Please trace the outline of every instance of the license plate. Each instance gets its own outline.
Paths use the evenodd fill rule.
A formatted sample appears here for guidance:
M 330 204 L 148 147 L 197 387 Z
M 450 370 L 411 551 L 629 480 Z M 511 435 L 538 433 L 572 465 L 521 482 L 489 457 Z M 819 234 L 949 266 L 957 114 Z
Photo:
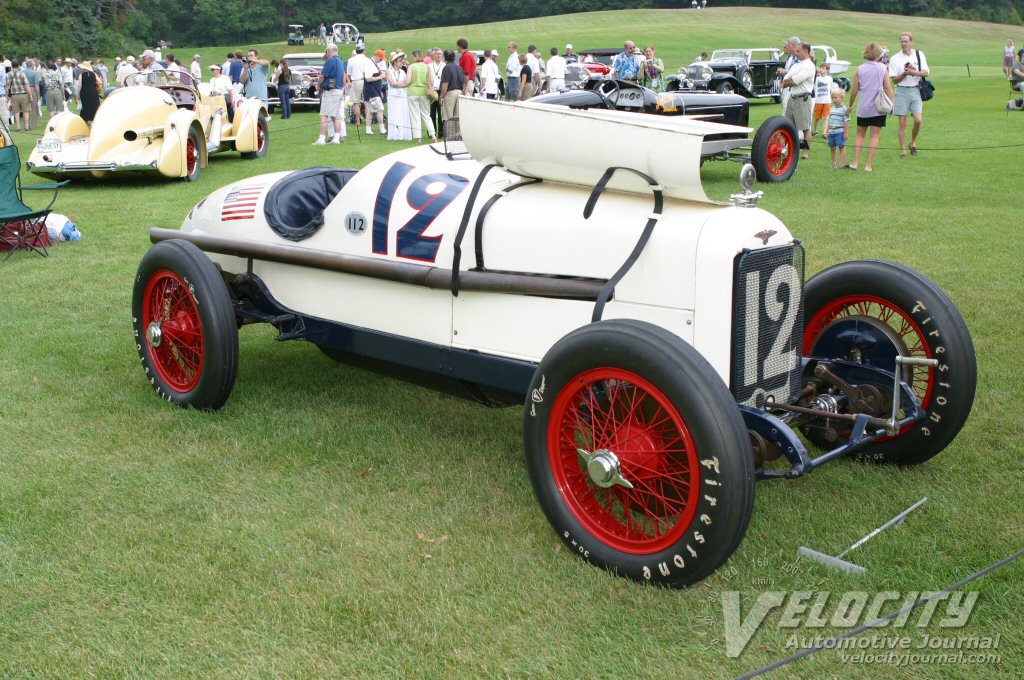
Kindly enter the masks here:
M 43 138 L 36 141 L 36 149 L 40 152 L 61 152 L 61 140 L 54 138 Z

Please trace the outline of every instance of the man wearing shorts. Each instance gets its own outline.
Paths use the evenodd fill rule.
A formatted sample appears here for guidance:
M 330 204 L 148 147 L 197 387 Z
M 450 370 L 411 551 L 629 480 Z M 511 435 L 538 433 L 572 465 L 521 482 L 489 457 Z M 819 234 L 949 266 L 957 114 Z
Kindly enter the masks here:
M 375 64 L 365 55 L 365 47 L 364 43 L 358 43 L 354 54 L 349 61 L 348 72 L 350 83 L 350 99 L 353 105 L 354 123 L 357 127 L 362 123 L 365 112 L 364 94 L 365 76 L 367 72 L 372 73 L 377 70 Z
M 811 59 L 811 46 L 807 43 L 801 43 L 796 48 L 794 53 L 797 59 L 793 66 L 788 70 L 781 86 L 787 89 L 789 93 L 785 111 L 785 117 L 792 121 L 797 129 L 804 135 L 801 145 L 804 149 L 803 159 L 808 160 L 811 141 L 811 122 L 812 114 L 811 99 L 813 92 L 815 73 L 814 63 Z
M 338 54 L 337 46 L 333 44 L 328 44 L 325 56 L 325 64 L 318 79 L 321 94 L 320 113 L 320 135 L 313 145 L 324 145 L 329 121 L 332 117 L 334 121 L 334 133 L 330 143 L 339 144 L 346 139 L 346 128 L 343 120 L 344 110 L 344 90 L 345 66 Z
M 372 130 L 372 120 L 377 120 L 380 134 L 386 134 L 387 130 L 384 124 L 383 86 L 386 76 L 384 72 L 387 67 L 387 56 L 383 49 L 377 49 L 372 59 L 374 71 L 367 71 L 364 75 L 364 88 L 363 95 L 367 108 L 365 134 L 370 135 L 374 134 Z
M 907 116 L 911 115 L 914 121 L 909 149 L 911 155 L 917 155 L 918 151 L 916 142 L 921 128 L 923 107 L 919 86 L 921 79 L 928 76 L 929 70 L 924 53 L 914 49 L 912 35 L 904 32 L 900 37 L 901 51 L 889 59 L 889 75 L 895 87 L 895 95 L 892 114 L 899 117 L 899 138 L 901 150 L 900 156 L 905 158 L 907 150 L 906 138 Z

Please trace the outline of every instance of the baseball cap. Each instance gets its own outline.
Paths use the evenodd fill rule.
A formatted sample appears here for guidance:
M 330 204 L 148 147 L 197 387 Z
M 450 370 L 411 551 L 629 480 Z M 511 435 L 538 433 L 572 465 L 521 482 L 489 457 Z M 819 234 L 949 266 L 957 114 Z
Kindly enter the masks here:
M 570 43 L 571 44 L 566 44 L 565 49 L 573 49 L 573 45 Z
M 211 70 L 222 70 L 221 66 L 217 64 L 214 64 L 208 67 Z
M 384 49 L 379 49 L 375 51 L 374 55 L 379 58 L 385 60 L 387 59 L 387 55 Z
M 141 55 L 142 58 L 150 57 L 155 58 L 155 52 L 152 50 L 148 50 L 147 48 Z
M 360 42 L 356 44 L 356 49 L 355 47 L 356 52 L 360 53 L 365 51 L 365 44 L 361 42 Z
M 199 54 L 194 54 L 194 59 L 200 59 L 201 57 L 201 55 Z
M 126 57 L 126 61 L 131 62 L 137 61 L 133 55 L 130 55 Z

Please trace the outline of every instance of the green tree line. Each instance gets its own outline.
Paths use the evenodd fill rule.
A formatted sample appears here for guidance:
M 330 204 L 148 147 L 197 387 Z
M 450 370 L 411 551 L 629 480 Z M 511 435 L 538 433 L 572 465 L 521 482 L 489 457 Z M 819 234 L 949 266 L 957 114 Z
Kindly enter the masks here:
M 324 0 L 99 0 L 0 0 L 0 53 L 48 56 L 114 54 L 167 40 L 180 45 L 236 45 L 282 39 L 288 23 L 303 23 L 309 28 L 338 20 L 355 24 L 365 33 L 424 27 L 481 23 L 547 15 L 616 9 L 688 7 L 690 0 L 626 0 L 567 0 L 555 4 L 547 0 L 460 0 L 456 2 L 438 2 L 434 0 L 352 0 L 341 4 Z M 1024 11 L 1023 0 L 709 0 L 713 6 L 763 6 L 844 10 L 975 20 L 1020 25 Z

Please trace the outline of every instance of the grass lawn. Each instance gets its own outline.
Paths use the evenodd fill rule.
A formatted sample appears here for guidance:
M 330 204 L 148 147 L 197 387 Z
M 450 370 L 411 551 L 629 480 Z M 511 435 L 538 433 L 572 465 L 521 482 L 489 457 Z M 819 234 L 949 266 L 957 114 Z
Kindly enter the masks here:
M 942 455 L 915 469 L 882 468 L 840 461 L 797 481 L 760 483 L 751 529 L 730 562 L 712 577 L 681 592 L 643 587 L 590 567 L 563 548 L 532 495 L 523 460 L 519 409 L 494 410 L 332 363 L 310 344 L 276 342 L 269 326 L 242 330 L 240 376 L 226 407 L 214 414 L 183 411 L 157 399 L 142 375 L 131 332 L 130 299 L 135 268 L 148 247 L 149 226 L 176 228 L 191 207 L 219 186 L 258 173 L 325 164 L 356 168 L 404 145 L 350 133 L 343 147 L 312 147 L 318 118 L 310 111 L 272 122 L 270 155 L 246 162 L 233 153 L 214 157 L 199 182 L 123 179 L 71 185 L 55 206 L 78 224 L 85 240 L 54 247 L 48 260 L 20 253 L 0 271 L 0 677 L 417 676 L 729 677 L 799 651 L 790 636 L 832 635 L 845 628 L 780 628 L 775 610 L 737 659 L 725 654 L 722 592 L 741 591 L 744 615 L 762 591 L 921 592 L 940 589 L 1017 550 L 1024 544 L 1021 342 L 1024 278 L 1017 253 L 1024 114 L 1005 112 L 1009 84 L 1001 78 L 1000 55 L 1007 38 L 1024 45 L 1024 28 L 851 13 L 716 9 L 594 13 L 505 23 L 367 36 L 371 48 L 447 46 L 464 35 L 473 48 L 504 47 L 507 40 L 583 48 L 652 42 L 672 70 L 705 49 L 780 44 L 790 34 L 833 46 L 856 66 L 869 39 L 897 48 L 899 31 L 910 29 L 931 63 L 938 94 L 926 107 L 920 156 L 899 160 L 894 121 L 886 130 L 873 175 L 832 170 L 823 144 L 786 184 L 765 186 L 761 206 L 778 215 L 806 245 L 808 276 L 836 262 L 862 258 L 896 259 L 933 277 L 957 303 L 973 333 L 981 377 L 974 412 L 964 431 Z M 878 639 L 1000 635 L 997 662 L 953 664 L 919 660 L 907 666 L 845 663 L 837 650 L 821 652 L 778 671 L 778 677 L 1012 677 L 1024 666 L 1023 562 L 1017 562 L 968 586 L 981 594 L 964 628 L 914 627 L 882 630 Z M 801 544 L 833 554 L 924 495 L 930 499 L 921 511 L 852 554 L 868 575 L 854 578 L 794 558 Z M 724 199 L 738 188 L 738 165 L 712 162 L 702 172 L 709 195 Z M 779 109 L 760 101 L 750 107 L 756 124 Z M 228 47 L 201 48 L 205 65 L 222 59 Z M 26 159 L 35 137 L 14 133 Z M 292 50 L 280 43 L 261 47 L 271 58 Z

